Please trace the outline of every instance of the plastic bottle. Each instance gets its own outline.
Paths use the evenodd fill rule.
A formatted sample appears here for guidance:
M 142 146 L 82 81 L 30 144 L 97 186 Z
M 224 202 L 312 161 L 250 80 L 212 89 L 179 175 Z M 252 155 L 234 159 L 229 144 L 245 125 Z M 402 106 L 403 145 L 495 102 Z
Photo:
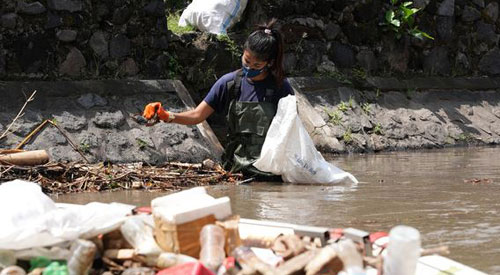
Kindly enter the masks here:
M 87 274 L 94 260 L 94 257 L 97 249 L 95 244 L 93 242 L 86 240 L 78 239 L 72 243 L 70 251 L 72 252 L 67 264 L 69 275 L 80 275 Z
M 384 271 L 384 275 L 415 275 L 417 261 L 420 256 L 421 241 L 419 231 L 415 228 L 403 225 L 399 225 L 393 228 L 392 228 L 389 234 L 389 243 L 387 249 L 387 253 L 384 258 L 384 262 L 383 267 Z
M 344 274 L 349 275 L 364 275 L 366 274 L 363 268 L 363 261 L 361 253 L 357 250 L 356 245 L 351 239 L 341 240 L 337 245 L 336 248 L 337 253 L 343 264 L 344 268 Z
M 225 258 L 224 244 L 225 242 L 224 231 L 221 227 L 212 224 L 208 224 L 203 227 L 200 233 L 200 241 L 201 247 L 200 256 L 200 260 L 206 267 L 215 272 L 222 263 Z

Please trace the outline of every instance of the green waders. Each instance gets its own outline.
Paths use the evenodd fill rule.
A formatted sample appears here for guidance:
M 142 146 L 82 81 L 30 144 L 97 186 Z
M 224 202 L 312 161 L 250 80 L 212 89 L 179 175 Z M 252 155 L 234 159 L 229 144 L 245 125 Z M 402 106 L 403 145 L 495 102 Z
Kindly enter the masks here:
M 242 172 L 245 176 L 266 179 L 266 177 L 277 177 L 274 174 L 261 171 L 256 168 L 252 165 L 260 156 L 260 152 L 270 125 L 276 113 L 277 109 L 276 103 L 273 102 L 275 89 L 267 89 L 265 98 L 263 102 L 244 102 L 238 101 L 241 92 L 240 90 L 242 78 L 242 72 L 238 71 L 233 83 L 228 83 L 229 103 L 227 109 L 228 135 L 228 141 L 222 158 L 225 169 L 234 172 Z

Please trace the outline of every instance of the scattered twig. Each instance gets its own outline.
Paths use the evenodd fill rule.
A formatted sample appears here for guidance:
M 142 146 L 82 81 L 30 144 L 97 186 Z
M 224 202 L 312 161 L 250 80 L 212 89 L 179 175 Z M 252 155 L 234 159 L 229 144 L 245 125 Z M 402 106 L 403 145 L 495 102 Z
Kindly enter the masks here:
M 213 184 L 233 184 L 241 179 L 241 176 L 228 173 L 221 174 L 216 170 L 197 169 L 192 168 L 182 175 L 171 171 L 178 169 L 180 163 L 159 167 L 142 165 L 141 163 L 105 165 L 99 164 L 71 163 L 48 163 L 48 164 L 36 166 L 28 168 L 22 166 L 0 165 L 0 178 L 4 181 L 19 179 L 32 179 L 41 185 L 46 193 L 66 193 L 86 191 L 96 191 L 114 189 L 135 189 L 142 188 L 150 190 L 173 190 L 185 187 L 202 186 Z M 200 167 L 198 164 L 182 164 L 182 166 Z
M 16 116 L 9 125 L 4 132 L 0 136 L 0 140 L 4 138 L 8 133 L 9 132 L 11 127 L 13 126 L 17 119 L 21 117 L 24 113 L 23 113 L 25 108 L 29 102 L 33 101 L 34 97 L 35 93 L 36 95 L 36 89 L 26 100 L 24 104 Z

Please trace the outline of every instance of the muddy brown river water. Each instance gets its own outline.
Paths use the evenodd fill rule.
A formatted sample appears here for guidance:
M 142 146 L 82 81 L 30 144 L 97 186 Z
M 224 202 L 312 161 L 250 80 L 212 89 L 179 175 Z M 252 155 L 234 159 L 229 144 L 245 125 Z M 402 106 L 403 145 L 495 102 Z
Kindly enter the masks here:
M 396 152 L 367 155 L 339 156 L 332 158 L 332 163 L 356 176 L 360 183 L 356 185 L 320 186 L 267 183 L 255 183 L 239 186 L 211 186 L 208 192 L 215 197 L 230 196 L 233 212 L 245 218 L 279 221 L 299 224 L 335 227 L 353 227 L 369 231 L 388 231 L 393 225 L 404 224 L 417 228 L 421 233 L 424 247 L 449 245 L 451 253 L 450 258 L 491 274 L 500 274 L 500 147 L 492 148 L 481 147 L 437 150 L 421 152 Z M 122 191 L 116 192 L 74 194 L 60 196 L 54 199 L 59 202 L 84 203 L 95 201 L 108 202 L 115 201 L 137 205 L 149 205 L 150 200 L 165 194 L 140 191 Z

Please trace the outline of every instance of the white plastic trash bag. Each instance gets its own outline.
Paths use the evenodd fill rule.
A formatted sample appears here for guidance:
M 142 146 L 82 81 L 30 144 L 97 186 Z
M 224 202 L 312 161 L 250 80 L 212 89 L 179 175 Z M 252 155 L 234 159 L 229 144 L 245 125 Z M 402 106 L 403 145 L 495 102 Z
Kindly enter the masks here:
M 247 4 L 247 0 L 194 0 L 183 12 L 179 21 L 179 26 L 185 26 L 190 25 L 195 27 L 202 31 L 205 31 L 216 34 L 225 34 L 229 28 L 239 21 Z
M 110 204 L 93 202 L 86 205 L 66 204 L 62 207 L 54 202 L 41 191 L 41 187 L 36 183 L 19 180 L 16 180 L 0 184 L 0 250 L 19 250 L 52 245 L 81 238 L 90 238 L 118 229 L 134 206 L 117 203 Z
M 277 113 L 272 122 L 269 129 L 258 160 L 253 165 L 259 170 L 272 173 L 277 175 L 281 175 L 284 182 L 299 183 L 322 183 L 322 184 L 343 182 L 348 183 L 356 183 L 358 182 L 354 176 L 338 168 L 325 160 L 321 154 L 317 151 L 313 142 L 298 116 L 295 96 L 290 95 L 279 100 Z

